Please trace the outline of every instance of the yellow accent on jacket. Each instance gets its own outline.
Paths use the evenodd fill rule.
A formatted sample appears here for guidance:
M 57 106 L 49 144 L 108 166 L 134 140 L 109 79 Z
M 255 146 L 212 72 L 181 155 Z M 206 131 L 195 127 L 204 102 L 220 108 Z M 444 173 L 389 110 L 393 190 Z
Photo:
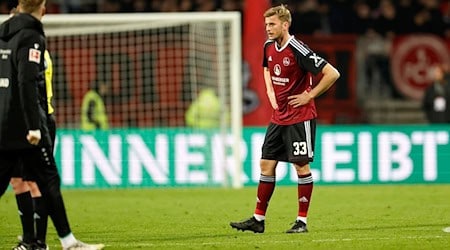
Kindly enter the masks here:
M 45 79 L 47 98 L 48 110 L 48 114 L 53 114 L 54 112 L 54 108 L 52 104 L 53 91 L 52 86 L 53 69 L 53 65 L 51 57 L 48 51 L 46 50 L 45 49 L 44 58 L 46 64 L 45 75 Z

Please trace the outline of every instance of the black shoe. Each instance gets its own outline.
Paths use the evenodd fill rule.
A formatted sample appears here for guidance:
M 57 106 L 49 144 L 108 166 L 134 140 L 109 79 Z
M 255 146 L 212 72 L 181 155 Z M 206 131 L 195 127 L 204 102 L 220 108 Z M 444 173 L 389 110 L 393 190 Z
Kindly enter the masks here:
M 29 243 L 26 243 L 22 241 L 21 241 L 16 245 L 18 246 L 13 247 L 12 250 L 33 250 L 33 244 Z
M 294 224 L 291 229 L 287 230 L 286 233 L 304 233 L 308 232 L 306 224 L 303 221 L 297 220 L 294 223 Z
M 231 222 L 230 225 L 233 228 L 237 229 L 238 231 L 240 230 L 245 231 L 247 230 L 252 231 L 255 233 L 263 233 L 265 228 L 264 221 L 259 221 L 257 220 L 253 217 L 252 217 L 248 219 L 240 222 Z
M 49 250 L 49 249 L 48 245 L 47 245 L 39 240 L 37 240 L 34 245 L 34 246 L 33 250 Z

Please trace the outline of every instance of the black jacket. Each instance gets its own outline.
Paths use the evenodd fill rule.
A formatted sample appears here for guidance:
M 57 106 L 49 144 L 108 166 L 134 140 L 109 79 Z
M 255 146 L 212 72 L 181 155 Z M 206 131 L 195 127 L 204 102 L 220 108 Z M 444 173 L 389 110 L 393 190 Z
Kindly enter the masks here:
M 29 130 L 41 130 L 41 140 L 40 145 L 50 145 L 50 141 L 46 121 L 46 103 L 44 53 L 46 48 L 44 31 L 42 23 L 30 14 L 17 14 L 4 22 L 0 26 L 0 150 L 19 149 L 24 149 L 33 147 L 26 139 Z
M 426 89 L 424 95 L 422 102 L 422 106 L 425 112 L 427 118 L 430 123 L 450 123 L 450 82 L 446 81 L 448 82 L 443 84 L 435 82 Z M 438 98 L 442 99 L 439 102 Z

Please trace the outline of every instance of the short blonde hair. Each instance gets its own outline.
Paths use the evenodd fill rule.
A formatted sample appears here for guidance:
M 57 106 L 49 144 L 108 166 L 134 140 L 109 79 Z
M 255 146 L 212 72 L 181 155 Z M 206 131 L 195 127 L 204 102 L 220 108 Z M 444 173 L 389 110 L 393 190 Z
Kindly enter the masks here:
M 43 3 L 44 5 L 46 0 L 19 0 L 18 2 L 22 11 L 26 13 L 32 13 L 36 11 L 40 8 Z
M 281 5 L 273 7 L 269 9 L 264 13 L 264 17 L 270 17 L 275 15 L 283 22 L 288 22 L 290 26 L 291 25 L 292 19 L 291 14 L 289 10 L 286 5 L 282 4 Z

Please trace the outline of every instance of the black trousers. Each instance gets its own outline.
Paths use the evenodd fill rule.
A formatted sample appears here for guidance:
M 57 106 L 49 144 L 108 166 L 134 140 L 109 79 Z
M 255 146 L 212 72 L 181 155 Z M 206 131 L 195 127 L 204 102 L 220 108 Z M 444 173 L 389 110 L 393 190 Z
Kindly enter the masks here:
M 55 118 L 52 114 L 48 114 L 47 117 L 47 125 L 49 132 L 50 137 L 51 139 L 52 147 L 53 151 L 54 149 L 56 134 L 56 123 Z
M 3 195 L 7 188 L 14 169 L 22 166 L 31 175 L 36 182 L 41 192 L 47 208 L 49 216 L 52 220 L 58 234 L 61 237 L 67 236 L 71 232 L 60 187 L 61 185 L 61 180 L 57 168 L 53 154 L 53 149 L 49 146 L 44 147 L 36 147 L 31 149 L 15 150 L 6 150 L 0 151 L 0 197 Z

